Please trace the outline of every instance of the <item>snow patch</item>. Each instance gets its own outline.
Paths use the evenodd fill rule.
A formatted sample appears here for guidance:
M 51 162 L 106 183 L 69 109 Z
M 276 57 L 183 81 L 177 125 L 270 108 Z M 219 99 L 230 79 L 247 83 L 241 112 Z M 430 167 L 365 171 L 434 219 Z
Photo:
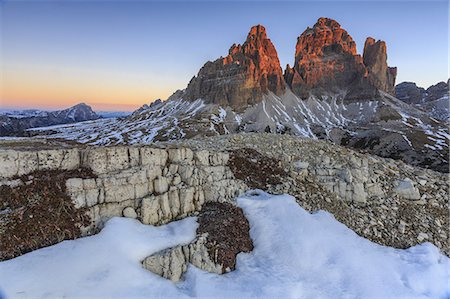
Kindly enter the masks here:
M 145 257 L 165 248 L 188 243 L 195 237 L 196 218 L 189 218 L 158 227 L 141 224 L 137 221 L 123 218 L 112 218 L 98 235 L 62 243 L 32 252 L 17 258 L 0 263 L 0 288 L 7 296 L 16 298 L 87 297 L 120 298 L 129 297 L 156 298 L 248 298 L 252 297 L 265 298 L 447 298 L 450 294 L 450 260 L 440 253 L 434 245 L 427 243 L 403 250 L 377 245 L 361 237 L 334 219 L 332 215 L 322 211 L 311 214 L 300 207 L 293 197 L 287 195 L 273 196 L 255 189 L 236 200 L 243 210 L 251 226 L 250 234 L 254 242 L 254 250 L 250 253 L 242 253 L 238 255 L 236 270 L 222 276 L 202 271 L 190 265 L 186 274 L 185 281 L 175 284 L 143 269 L 140 263 Z

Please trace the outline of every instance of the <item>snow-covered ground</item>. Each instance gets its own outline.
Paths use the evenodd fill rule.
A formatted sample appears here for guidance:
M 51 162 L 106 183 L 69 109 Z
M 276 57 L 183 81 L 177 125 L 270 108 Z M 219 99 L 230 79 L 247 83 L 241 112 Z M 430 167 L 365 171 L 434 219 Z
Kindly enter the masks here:
M 0 263 L 0 287 L 7 298 L 67 298 L 84 297 L 123 298 L 138 297 L 153 298 L 157 297 L 170 298 L 192 297 L 227 298 L 398 298 L 450 298 L 450 260 L 439 252 L 430 242 L 403 251 L 378 245 L 358 236 L 326 212 L 311 214 L 302 209 L 289 195 L 274 196 L 258 191 L 253 191 L 237 199 L 238 205 L 243 208 L 251 227 L 250 233 L 255 247 L 251 253 L 241 253 L 238 258 L 236 271 L 221 276 L 204 272 L 190 265 L 184 282 L 175 284 L 143 269 L 140 262 L 145 257 L 164 248 L 187 243 L 194 238 L 197 225 L 195 218 L 189 218 L 159 227 L 144 225 L 137 221 L 123 218 L 113 218 L 98 235 L 62 243 L 32 252 L 23 256 Z

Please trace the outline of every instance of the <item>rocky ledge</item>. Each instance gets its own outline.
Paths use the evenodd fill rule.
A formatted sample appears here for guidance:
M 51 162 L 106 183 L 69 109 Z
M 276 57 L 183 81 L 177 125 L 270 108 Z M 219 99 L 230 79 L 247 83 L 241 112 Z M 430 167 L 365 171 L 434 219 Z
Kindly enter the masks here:
M 214 273 L 221 274 L 234 270 L 236 265 L 236 256 L 241 252 L 248 252 L 253 250 L 253 243 L 249 234 L 250 227 L 248 222 L 243 213 L 242 209 L 230 203 L 212 202 L 204 205 L 199 213 L 198 220 L 199 225 L 196 239 L 188 245 L 180 246 L 164 250 L 146 258 L 143 262 L 144 268 L 173 281 L 179 281 L 186 270 L 188 262 L 203 270 Z
M 136 218 L 146 224 L 158 225 L 199 213 L 209 203 L 225 202 L 233 204 L 237 196 L 252 188 L 259 188 L 275 194 L 286 193 L 293 195 L 301 206 L 310 211 L 325 210 L 331 213 L 340 221 L 362 236 L 380 244 L 402 248 L 428 241 L 433 243 L 446 254 L 450 254 L 448 232 L 449 218 L 448 195 L 448 179 L 444 174 L 408 165 L 400 161 L 385 159 L 335 145 L 328 142 L 284 135 L 252 134 L 227 135 L 166 143 L 154 146 L 74 147 L 69 146 L 39 149 L 20 144 L 17 148 L 13 145 L 3 146 L 0 152 L 0 181 L 2 202 L 11 194 L 18 194 L 20 205 L 7 204 L 1 207 L 0 216 L 1 230 L 15 231 L 16 221 L 5 221 L 21 211 L 32 211 L 34 204 L 41 202 L 46 190 L 56 190 L 52 184 L 58 183 L 60 191 L 68 196 L 61 196 L 61 209 L 53 210 L 54 215 L 40 215 L 44 218 L 55 219 L 68 207 L 84 213 L 89 223 L 78 221 L 78 232 L 51 239 L 43 238 L 52 242 L 42 242 L 38 239 L 27 240 L 35 245 L 33 249 L 59 242 L 62 238 L 74 238 L 96 233 L 110 217 L 121 216 Z M 21 230 L 49 230 L 45 223 L 30 219 Z M 32 174 L 43 172 L 60 177 L 43 181 Z M 23 254 L 26 250 L 19 252 L 0 252 L 2 259 Z M 12 237 L 6 242 L 13 242 L 6 248 L 19 248 L 16 239 Z M 76 169 L 89 169 L 89 176 L 77 175 Z M 63 228 L 50 221 L 55 232 Z M 32 188 L 26 193 L 18 191 L 28 188 Z M 70 175 L 62 176 L 67 171 Z

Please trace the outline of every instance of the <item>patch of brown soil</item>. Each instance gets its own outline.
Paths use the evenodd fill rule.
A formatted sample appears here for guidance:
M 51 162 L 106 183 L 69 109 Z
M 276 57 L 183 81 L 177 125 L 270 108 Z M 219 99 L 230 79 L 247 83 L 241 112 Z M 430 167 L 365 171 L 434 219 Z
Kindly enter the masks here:
M 80 236 L 80 227 L 88 225 L 90 220 L 86 214 L 86 209 L 76 209 L 70 198 L 66 193 L 66 180 L 73 177 L 88 178 L 96 177 L 90 169 L 79 169 L 69 171 L 53 170 L 37 171 L 17 178 L 24 184 L 14 188 L 7 186 L 0 186 L 0 260 L 10 259 L 36 249 L 52 245 L 67 239 L 74 239 Z
M 229 203 L 210 202 L 203 205 L 202 209 L 199 215 L 198 220 L 199 226 L 196 234 L 201 235 L 207 232 L 207 243 L 205 244 L 208 249 L 209 254 L 212 261 L 217 264 L 222 265 L 224 271 L 226 269 L 234 270 L 235 268 L 237 254 L 241 252 L 249 252 L 253 250 L 253 244 L 249 234 L 249 224 L 241 208 L 235 206 Z
M 250 148 L 244 148 L 230 151 L 230 157 L 228 165 L 236 178 L 242 180 L 251 188 L 265 189 L 271 185 L 276 185 L 282 183 L 284 178 L 288 176 L 288 174 L 281 165 L 280 160 L 262 155 L 262 154 L 255 150 Z

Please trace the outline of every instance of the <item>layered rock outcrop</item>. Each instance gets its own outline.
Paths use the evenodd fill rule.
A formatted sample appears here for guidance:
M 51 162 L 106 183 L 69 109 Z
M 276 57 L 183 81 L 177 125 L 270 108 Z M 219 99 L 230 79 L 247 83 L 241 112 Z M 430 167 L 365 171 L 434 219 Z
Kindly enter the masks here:
M 75 234 L 88 235 L 99 230 L 108 219 L 117 216 L 136 218 L 146 224 L 158 225 L 198 213 L 207 202 L 233 202 L 238 195 L 251 188 L 262 188 L 273 194 L 287 193 L 293 195 L 306 210 L 324 209 L 334 214 L 337 219 L 361 235 L 381 244 L 402 248 L 416 244 L 420 233 L 427 233 L 431 241 L 445 252 L 449 253 L 448 232 L 444 229 L 449 224 L 447 201 L 448 197 L 446 176 L 432 171 L 413 167 L 400 162 L 359 153 L 326 142 L 283 135 L 265 134 L 242 134 L 188 140 L 161 148 L 147 146 L 85 147 L 64 147 L 44 148 L 33 141 L 27 149 L 23 141 L 7 147 L 3 141 L 0 153 L 0 190 L 5 185 L 9 193 L 0 195 L 18 194 L 27 209 L 35 203 L 42 201 L 38 196 L 57 186 L 37 184 L 33 174 L 42 172 L 64 174 L 65 184 L 60 179 L 49 177 L 48 182 L 55 182 L 66 195 L 71 207 L 83 211 L 89 221 Z M 23 208 L 12 206 L 0 200 L 0 236 L 5 236 L 4 229 L 14 230 L 14 222 L 10 215 L 20 215 Z M 30 221 L 30 229 L 47 229 L 42 223 Z M 41 217 L 45 217 L 45 213 L 63 213 L 64 209 L 43 210 Z M 31 188 L 38 185 L 36 192 L 20 193 L 21 188 Z M 77 169 L 90 168 L 89 175 L 78 174 Z M 35 248 L 50 245 L 37 243 Z M 10 254 L 0 252 L 0 258 Z M 14 242 L 9 248 L 18 248 Z M 435 224 L 434 220 L 439 220 L 440 225 Z
M 387 67 L 386 44 L 381 41 L 376 42 L 371 38 L 367 38 L 363 57 L 357 54 L 355 42 L 349 34 L 334 20 L 327 18 L 319 18 L 313 28 L 308 28 L 298 37 L 295 55 L 295 63 L 292 68 L 288 65 L 285 72 L 285 80 L 294 92 L 302 97 L 306 97 L 311 93 L 318 95 L 343 91 L 349 91 L 367 94 L 368 88 L 372 95 L 375 87 L 389 93 L 393 94 L 396 73 L 396 69 Z
M 207 103 L 218 104 L 224 106 L 230 106 L 238 110 L 245 108 L 260 101 L 264 93 L 272 92 L 276 94 L 282 94 L 285 89 L 285 84 L 276 49 L 270 40 L 267 36 L 265 28 L 261 25 L 252 27 L 244 44 L 240 45 L 235 44 L 230 48 L 229 53 L 226 57 L 217 59 L 213 62 L 207 62 L 200 70 L 197 76 L 191 80 L 182 97 L 192 101 L 202 99 Z

